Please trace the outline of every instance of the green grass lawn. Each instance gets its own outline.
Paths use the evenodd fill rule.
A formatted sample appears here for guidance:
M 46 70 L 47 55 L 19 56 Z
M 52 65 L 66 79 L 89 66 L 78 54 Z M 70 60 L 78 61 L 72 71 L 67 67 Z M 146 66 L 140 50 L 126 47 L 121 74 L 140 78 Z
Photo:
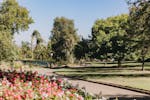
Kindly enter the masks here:
M 127 86 L 143 89 L 148 90 L 150 90 L 150 64 L 148 63 L 146 63 L 145 71 L 141 71 L 140 63 L 135 63 L 131 62 L 133 63 L 124 63 L 124 65 L 122 65 L 126 67 L 119 68 L 113 67 L 112 68 L 113 64 L 107 64 L 107 66 L 101 66 L 104 64 L 98 63 L 92 64 L 91 63 L 92 67 L 87 67 L 73 68 L 69 68 L 55 69 L 55 72 L 65 75 L 75 77 L 84 79 L 99 82 L 105 82 L 117 84 Z M 116 66 L 115 63 L 114 66 Z
M 105 63 L 99 62 L 101 63 L 87 63 L 87 65 L 97 67 L 104 67 L 105 66 L 106 67 L 110 67 L 117 66 L 117 63 L 108 63 L 110 62 Z M 129 62 L 127 63 L 122 63 L 122 66 L 127 67 L 140 66 L 142 64 L 140 63 Z
M 98 78 L 89 78 L 91 77 L 87 78 L 87 80 L 89 80 L 99 82 L 104 82 L 116 84 L 127 86 L 128 86 L 141 89 L 150 90 L 150 77 L 135 77 L 137 78 L 133 77 L 135 78 L 131 77 L 112 77 Z

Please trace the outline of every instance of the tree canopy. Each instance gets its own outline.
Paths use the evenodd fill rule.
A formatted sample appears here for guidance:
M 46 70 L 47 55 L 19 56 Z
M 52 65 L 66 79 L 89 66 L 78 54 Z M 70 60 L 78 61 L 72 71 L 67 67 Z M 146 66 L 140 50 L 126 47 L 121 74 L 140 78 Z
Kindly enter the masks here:
M 24 7 L 20 6 L 16 0 L 4 0 L 0 6 L 0 29 L 3 30 L 10 30 L 10 31 L 12 35 L 17 32 L 18 34 L 20 30 L 21 31 L 26 31 L 29 27 L 30 24 L 34 22 L 33 21 L 31 17 L 29 15 L 29 11 Z
M 128 15 L 124 14 L 121 15 L 112 17 L 108 17 L 107 19 L 103 19 L 97 20 L 94 24 L 92 28 L 92 41 L 96 44 L 96 48 L 97 48 L 95 52 L 97 52 L 97 56 L 102 56 L 99 58 L 105 58 L 105 59 L 109 58 L 113 58 L 118 61 L 118 66 L 121 66 L 121 62 L 124 58 L 125 56 L 128 52 L 128 50 L 130 50 L 126 40 L 127 40 L 126 36 L 127 36 L 126 28 L 128 27 L 128 22 L 127 24 L 128 19 Z M 112 57 L 107 57 L 110 56 Z
M 150 42 L 150 26 L 149 28 L 150 24 L 150 4 L 149 0 L 135 0 L 134 2 L 130 1 L 129 3 L 130 3 L 129 24 L 131 28 L 132 26 L 132 30 L 130 30 L 130 34 L 129 34 L 131 38 L 132 42 L 136 43 L 135 44 L 136 49 L 139 50 L 140 50 L 141 58 L 143 63 L 142 68 L 143 71 L 144 67 L 144 61 L 146 56 L 149 52 Z
M 0 5 L 0 44 L 1 44 L 0 48 L 1 52 L 0 50 L 1 57 L 0 60 L 5 60 L 7 59 L 12 60 L 16 59 L 17 55 L 16 55 L 18 51 L 18 49 L 13 41 L 13 36 L 15 33 L 19 33 L 20 31 L 24 31 L 28 29 L 30 24 L 34 22 L 33 21 L 31 17 L 29 15 L 29 11 L 24 7 L 20 6 L 16 0 L 3 0 L 2 4 L 1 2 Z
M 58 17 L 54 19 L 54 22 L 52 32 L 51 38 L 52 48 L 54 55 L 55 56 L 53 56 L 56 61 L 60 61 L 63 60 L 69 63 L 73 63 L 74 60 L 73 55 L 74 46 L 75 46 L 78 40 L 78 38 L 74 24 L 73 20 L 68 19 L 64 17 Z

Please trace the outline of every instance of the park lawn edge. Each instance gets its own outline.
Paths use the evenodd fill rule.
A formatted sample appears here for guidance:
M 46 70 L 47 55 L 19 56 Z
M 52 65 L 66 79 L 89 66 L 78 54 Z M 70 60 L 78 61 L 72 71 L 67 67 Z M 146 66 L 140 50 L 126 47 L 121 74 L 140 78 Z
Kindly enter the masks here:
M 137 88 L 134 87 L 121 85 L 107 82 L 103 82 L 99 81 L 100 82 L 88 80 L 86 79 L 74 77 L 68 76 L 64 74 L 60 74 L 56 72 L 53 72 L 54 74 L 65 77 L 75 79 L 89 82 L 94 83 L 105 85 L 119 88 L 128 90 L 137 92 L 150 95 L 150 91 L 148 90 Z

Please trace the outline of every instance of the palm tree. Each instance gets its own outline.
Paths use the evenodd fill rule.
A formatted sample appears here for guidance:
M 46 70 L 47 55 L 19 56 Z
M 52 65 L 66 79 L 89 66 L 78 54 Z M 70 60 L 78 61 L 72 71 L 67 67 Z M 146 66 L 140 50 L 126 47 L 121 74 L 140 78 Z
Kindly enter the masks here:
M 33 58 L 33 47 L 34 49 L 33 44 L 34 39 L 36 39 L 36 46 L 42 43 L 40 42 L 43 42 L 43 38 L 42 40 L 40 33 L 36 30 L 34 30 L 31 36 L 31 44 L 32 56 L 32 60 Z

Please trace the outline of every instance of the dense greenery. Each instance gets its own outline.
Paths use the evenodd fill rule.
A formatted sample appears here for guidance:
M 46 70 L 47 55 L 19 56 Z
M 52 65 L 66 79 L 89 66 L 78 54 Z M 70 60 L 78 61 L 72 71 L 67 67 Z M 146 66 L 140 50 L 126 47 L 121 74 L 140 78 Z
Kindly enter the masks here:
M 12 38 L 11 40 L 11 34 L 10 36 L 9 32 L 4 31 L 0 31 L 0 62 L 2 60 L 6 61 L 6 60 L 8 61 L 12 60 L 16 58 L 16 54 L 17 54 L 16 48 L 12 41 L 11 42 Z
M 52 32 L 51 40 L 52 46 L 52 50 L 54 54 L 53 57 L 56 61 L 66 61 L 68 63 L 73 63 L 74 61 L 74 55 L 73 53 L 74 47 L 76 44 L 78 40 L 78 38 L 74 24 L 73 20 L 68 19 L 63 17 L 57 17 L 54 21 Z
M 70 63 L 74 63 L 75 60 L 90 60 L 97 59 L 103 61 L 118 61 L 118 67 L 120 67 L 123 60 L 136 60 L 138 59 L 142 61 L 142 70 L 144 69 L 144 65 L 145 59 L 150 57 L 149 55 L 150 39 L 149 40 L 150 34 L 150 22 L 149 24 L 150 16 L 150 2 L 147 0 L 128 0 L 129 8 L 129 14 L 123 14 L 109 17 L 105 19 L 99 19 L 95 21 L 92 27 L 91 32 L 91 36 L 87 39 L 81 38 L 77 34 L 77 29 L 75 28 L 74 21 L 64 17 L 56 17 L 54 20 L 53 27 L 51 31 L 51 35 L 47 44 L 43 39 L 41 33 L 37 30 L 33 31 L 31 37 L 31 41 L 23 42 L 22 43 L 21 47 L 17 47 L 13 41 L 14 34 L 21 32 L 19 31 L 24 31 L 28 30 L 30 24 L 33 23 L 33 19 L 29 15 L 29 11 L 24 7 L 20 6 L 16 0 L 4 0 L 0 6 L 0 61 L 4 60 L 25 59 L 40 60 L 44 60 L 48 61 L 53 59 L 57 62 L 66 64 Z M 19 56 L 16 55 L 19 54 Z
M 133 2 L 131 1 L 129 2 L 131 6 L 130 9 L 130 11 L 129 24 L 132 29 L 132 31 L 130 30 L 131 33 L 130 34 L 131 39 L 134 43 L 135 45 L 135 49 L 139 51 L 141 56 L 140 55 L 143 64 L 142 65 L 142 71 L 144 68 L 144 63 L 145 59 L 149 52 L 150 42 L 150 26 L 149 28 L 150 24 L 150 4 L 149 0 L 136 0 Z
M 21 50 L 22 59 L 26 59 L 35 60 L 33 59 L 38 60 L 46 60 L 46 61 L 51 59 L 51 54 L 50 56 L 51 52 L 51 47 L 50 42 L 46 45 L 44 44 L 44 40 L 42 38 L 40 33 L 36 30 L 34 30 L 31 36 L 31 43 L 29 42 L 24 42 L 23 40 Z
M 32 51 L 31 53 L 30 43 L 28 42 L 22 42 L 21 52 L 22 58 L 31 58 L 32 54 L 31 56 Z
M 0 46 L 1 44 L 0 49 L 1 54 L 0 52 L 1 58 L 0 56 L 0 61 L 3 60 L 12 60 L 17 59 L 16 56 L 17 58 L 16 53 L 17 55 L 17 49 L 13 41 L 13 36 L 15 33 L 19 33 L 19 31 L 24 31 L 28 29 L 30 24 L 34 22 L 33 21 L 31 17 L 29 17 L 29 11 L 25 8 L 21 6 L 19 6 L 18 2 L 15 0 L 4 0 L 0 5 Z
M 121 66 L 121 62 L 125 57 L 128 53 L 130 49 L 128 45 L 127 39 L 126 38 L 127 34 L 126 29 L 128 25 L 127 23 L 128 17 L 128 15 L 119 15 L 121 16 L 110 17 L 104 20 L 104 19 L 97 20 L 93 26 L 92 31 L 92 40 L 96 47 L 96 51 L 95 51 L 100 58 L 103 59 L 103 58 L 107 59 L 109 58 L 114 59 L 118 61 L 118 65 L 119 67 Z
M 20 7 L 16 0 L 4 0 L 4 1 L 0 6 L 0 28 L 3 30 L 10 30 L 10 31 L 12 35 L 17 32 L 18 34 L 20 30 L 21 31 L 24 31 L 28 29 L 29 28 L 29 24 L 33 23 L 33 21 L 31 17 L 29 17 L 29 11 L 25 8 L 21 6 Z
M 76 46 L 75 47 L 74 53 L 76 58 L 80 60 L 82 59 L 86 59 L 90 57 L 90 45 L 91 41 L 87 39 L 83 39 L 82 37 L 82 40 L 78 42 Z

